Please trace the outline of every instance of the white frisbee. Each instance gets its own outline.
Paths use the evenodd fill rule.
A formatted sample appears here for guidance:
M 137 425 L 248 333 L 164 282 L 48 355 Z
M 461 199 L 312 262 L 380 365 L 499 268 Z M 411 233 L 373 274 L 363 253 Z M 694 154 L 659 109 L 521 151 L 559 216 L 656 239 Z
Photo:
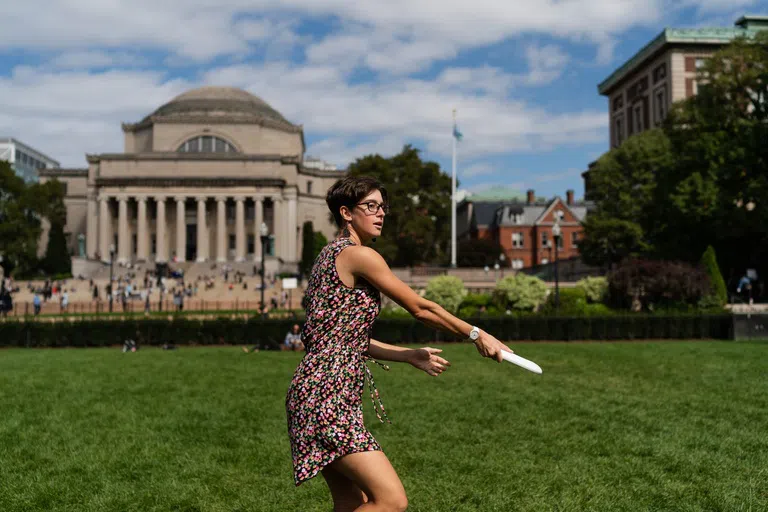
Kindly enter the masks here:
M 539 365 L 527 359 L 521 357 L 517 355 L 504 350 L 502 350 L 502 355 L 504 360 L 508 362 L 512 363 L 532 372 L 538 374 L 542 374 L 542 370 Z

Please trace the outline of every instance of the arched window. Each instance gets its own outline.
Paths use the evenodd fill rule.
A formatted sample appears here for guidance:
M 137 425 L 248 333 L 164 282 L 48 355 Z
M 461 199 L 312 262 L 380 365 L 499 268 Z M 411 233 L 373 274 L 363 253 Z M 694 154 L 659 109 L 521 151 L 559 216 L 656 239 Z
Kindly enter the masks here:
M 181 144 L 177 151 L 187 153 L 234 153 L 238 151 L 233 146 L 225 140 L 215 136 L 205 135 L 207 136 L 197 136 L 190 139 Z

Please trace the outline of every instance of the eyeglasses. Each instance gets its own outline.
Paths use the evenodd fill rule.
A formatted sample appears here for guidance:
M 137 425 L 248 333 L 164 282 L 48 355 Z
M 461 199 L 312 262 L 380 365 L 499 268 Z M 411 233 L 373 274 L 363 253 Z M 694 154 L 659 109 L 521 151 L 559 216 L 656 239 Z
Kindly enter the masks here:
M 365 205 L 368 212 L 376 214 L 381 208 L 385 214 L 389 214 L 390 210 L 389 205 L 384 203 L 380 204 L 374 201 L 367 201 L 369 202 L 359 203 L 356 205 Z

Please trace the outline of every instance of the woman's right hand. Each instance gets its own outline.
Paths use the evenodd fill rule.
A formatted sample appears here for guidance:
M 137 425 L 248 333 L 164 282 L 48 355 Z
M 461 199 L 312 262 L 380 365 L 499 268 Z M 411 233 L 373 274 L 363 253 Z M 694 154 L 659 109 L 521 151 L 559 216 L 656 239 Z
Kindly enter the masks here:
M 510 348 L 501 342 L 492 335 L 482 330 L 481 330 L 478 339 L 473 342 L 481 356 L 493 359 L 500 363 L 503 361 L 502 355 L 502 351 L 506 351 L 511 353 L 515 353 Z

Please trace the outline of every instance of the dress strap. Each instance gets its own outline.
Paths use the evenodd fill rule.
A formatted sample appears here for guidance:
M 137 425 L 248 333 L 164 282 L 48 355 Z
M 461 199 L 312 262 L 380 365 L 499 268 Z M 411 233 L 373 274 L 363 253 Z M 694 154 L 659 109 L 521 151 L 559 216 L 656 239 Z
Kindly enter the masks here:
M 374 410 L 380 422 L 384 423 L 385 418 L 388 423 L 392 423 L 388 417 L 385 410 L 377 388 L 374 381 L 373 375 L 369 367 L 366 363 L 372 361 L 387 371 L 391 370 L 389 366 L 378 361 L 365 353 L 363 356 L 363 361 L 365 380 L 367 381 Z M 380 408 L 381 414 L 379 411 Z

